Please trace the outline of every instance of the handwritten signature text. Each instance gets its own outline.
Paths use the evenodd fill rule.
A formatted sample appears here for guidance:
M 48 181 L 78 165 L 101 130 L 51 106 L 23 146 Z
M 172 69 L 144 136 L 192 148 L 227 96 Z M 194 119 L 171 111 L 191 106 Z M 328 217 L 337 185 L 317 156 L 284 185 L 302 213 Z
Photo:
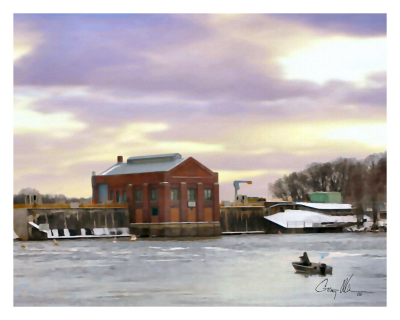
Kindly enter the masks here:
M 374 293 L 372 292 L 356 290 L 351 290 L 351 288 L 350 281 L 354 274 L 353 274 L 348 278 L 344 280 L 340 289 L 335 289 L 331 287 L 328 286 L 328 279 L 326 278 L 322 281 L 316 286 L 315 291 L 320 292 L 330 292 L 334 293 L 334 299 L 336 299 L 336 296 L 337 292 L 342 293 L 354 292 L 357 293 L 357 296 L 361 296 L 365 293 Z

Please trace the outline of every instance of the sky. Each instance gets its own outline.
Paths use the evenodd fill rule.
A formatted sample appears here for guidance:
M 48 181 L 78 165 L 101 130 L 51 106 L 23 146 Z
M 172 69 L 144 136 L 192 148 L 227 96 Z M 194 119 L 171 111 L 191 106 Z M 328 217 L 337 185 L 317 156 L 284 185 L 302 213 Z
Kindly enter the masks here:
M 14 193 L 31 186 L 44 194 L 63 194 L 69 197 L 91 197 L 91 171 L 99 174 L 116 163 L 118 154 L 125 157 L 178 152 L 184 157 L 192 157 L 219 174 L 220 200 L 234 200 L 233 180 L 251 180 L 254 184 L 241 186 L 240 193 L 250 196 L 270 197 L 268 185 L 284 175 L 304 169 L 311 162 L 326 162 L 341 157 L 362 159 L 373 153 L 387 151 L 386 98 L 386 42 L 386 14 L 33 14 L 14 14 L 14 104 L 13 115 L 14 137 Z

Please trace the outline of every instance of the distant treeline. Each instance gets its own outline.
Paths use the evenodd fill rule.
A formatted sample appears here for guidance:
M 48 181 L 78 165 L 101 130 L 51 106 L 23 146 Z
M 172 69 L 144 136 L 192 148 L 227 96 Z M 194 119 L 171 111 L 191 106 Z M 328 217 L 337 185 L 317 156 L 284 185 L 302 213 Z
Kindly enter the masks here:
M 82 198 L 84 197 L 79 198 L 73 197 L 74 198 L 69 198 L 62 194 L 54 194 L 56 195 L 48 194 L 44 194 L 46 195 L 41 194 L 38 190 L 31 188 L 24 188 L 15 195 L 14 196 L 13 203 L 16 204 L 25 204 L 25 199 L 26 195 L 36 194 L 37 195 L 41 195 L 43 204 L 65 203 L 76 202 L 87 203 L 91 203 L 91 198 Z
M 323 163 L 313 163 L 300 172 L 294 172 L 279 179 L 269 186 L 272 193 L 277 197 L 287 201 L 309 201 L 309 192 L 341 192 L 343 203 L 350 203 L 360 209 L 368 207 L 372 207 L 375 213 L 374 209 L 377 202 L 386 202 L 387 152 L 379 154 L 375 154 L 368 156 L 364 161 L 359 161 L 355 159 L 339 158 L 331 162 Z

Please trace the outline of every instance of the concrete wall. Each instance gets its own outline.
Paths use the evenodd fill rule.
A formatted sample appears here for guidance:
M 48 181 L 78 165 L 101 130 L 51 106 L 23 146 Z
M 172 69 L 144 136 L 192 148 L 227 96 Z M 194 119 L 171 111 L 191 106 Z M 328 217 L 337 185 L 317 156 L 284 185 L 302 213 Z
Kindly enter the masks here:
M 183 223 L 178 222 L 176 223 L 132 223 L 130 229 L 131 233 L 136 235 L 143 236 L 170 237 L 197 237 L 220 236 L 221 234 L 220 222 L 205 222 Z
M 264 231 L 264 217 L 266 214 L 266 208 L 262 207 L 249 206 L 245 207 L 241 206 L 239 207 L 222 207 L 220 211 L 220 218 L 221 232 L 233 232 L 256 231 Z
M 14 209 L 13 225 L 14 231 L 18 236 L 20 240 L 28 240 L 28 211 L 27 207 L 22 209 Z
M 33 234 L 29 230 L 28 222 L 33 222 L 38 225 L 48 225 L 48 230 L 57 230 L 58 236 L 65 236 L 66 230 L 70 236 L 95 235 L 94 228 L 129 228 L 129 213 L 127 208 L 103 208 L 83 209 L 85 208 L 71 209 L 64 208 L 60 209 L 43 209 L 45 208 L 35 209 L 26 208 L 22 209 L 14 209 L 14 230 L 21 240 L 35 240 Z M 85 234 L 82 234 L 82 229 L 85 229 Z

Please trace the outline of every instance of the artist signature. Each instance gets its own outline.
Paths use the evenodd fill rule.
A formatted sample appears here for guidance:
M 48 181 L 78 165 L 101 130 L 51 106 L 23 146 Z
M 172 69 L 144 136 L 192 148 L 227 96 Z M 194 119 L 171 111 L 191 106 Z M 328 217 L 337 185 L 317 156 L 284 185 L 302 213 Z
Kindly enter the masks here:
M 328 285 L 328 279 L 326 278 L 320 283 L 316 286 L 315 291 L 320 292 L 325 292 L 323 291 L 335 293 L 334 294 L 334 299 L 336 299 L 336 296 L 337 292 L 341 293 L 356 292 L 357 296 L 361 296 L 365 293 L 374 293 L 372 292 L 355 290 L 351 290 L 351 288 L 350 281 L 354 274 L 353 273 L 350 277 L 345 279 L 340 289 L 341 290 L 326 286 Z

